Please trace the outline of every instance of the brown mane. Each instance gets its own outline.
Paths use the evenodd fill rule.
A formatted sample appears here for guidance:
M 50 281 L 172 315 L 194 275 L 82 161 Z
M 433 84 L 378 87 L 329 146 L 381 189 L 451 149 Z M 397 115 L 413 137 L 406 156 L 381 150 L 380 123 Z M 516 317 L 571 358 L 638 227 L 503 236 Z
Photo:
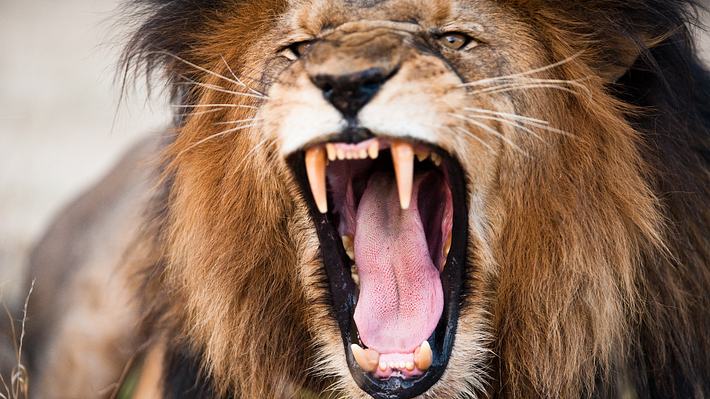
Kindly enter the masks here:
M 493 315 L 488 326 L 495 357 L 485 357 L 489 378 L 482 382 L 490 397 L 616 397 L 618 387 L 631 387 L 638 397 L 702 397 L 710 393 L 710 307 L 709 228 L 710 78 L 695 56 L 689 28 L 695 21 L 688 0 L 580 1 L 518 1 L 516 7 L 542 7 L 527 15 L 548 48 L 550 62 L 569 60 L 554 71 L 560 78 L 583 81 L 587 91 L 581 96 L 559 96 L 557 103 L 540 103 L 538 111 L 562 130 L 575 132 L 576 138 L 562 137 L 554 150 L 537 151 L 539 165 L 527 171 L 499 171 L 500 201 L 489 205 L 501 218 L 485 227 L 496 244 L 485 254 L 472 248 L 470 264 L 486 264 L 468 283 L 461 320 L 479 311 Z M 144 325 L 150 336 L 168 340 L 166 386 L 176 398 L 191 388 L 189 396 L 288 397 L 304 389 L 340 388 L 337 376 L 318 376 L 308 372 L 323 358 L 305 355 L 330 353 L 313 337 L 322 330 L 336 330 L 325 291 L 325 278 L 318 265 L 316 238 L 308 221 L 306 208 L 272 142 L 247 134 L 220 135 L 220 121 L 249 119 L 262 98 L 243 97 L 242 107 L 177 118 L 175 139 L 165 146 L 163 192 L 154 200 L 152 218 L 141 245 L 148 247 L 143 300 L 150 310 Z M 200 68 L 228 77 L 234 72 L 254 91 L 264 92 L 274 75 L 239 61 L 254 59 L 252 45 L 267 31 L 283 6 L 283 1 L 204 1 L 197 11 L 188 0 L 144 2 L 147 19 L 132 40 L 125 57 L 126 68 L 162 69 L 174 99 L 190 110 L 234 101 L 229 94 L 208 89 L 225 85 L 225 80 Z M 640 55 L 631 68 L 610 85 L 601 76 L 615 73 L 615 63 L 629 52 Z M 451 364 L 459 373 L 481 373 L 477 365 Z M 227 17 L 219 10 L 235 6 L 237 11 Z M 460 334 L 473 333 L 463 324 Z

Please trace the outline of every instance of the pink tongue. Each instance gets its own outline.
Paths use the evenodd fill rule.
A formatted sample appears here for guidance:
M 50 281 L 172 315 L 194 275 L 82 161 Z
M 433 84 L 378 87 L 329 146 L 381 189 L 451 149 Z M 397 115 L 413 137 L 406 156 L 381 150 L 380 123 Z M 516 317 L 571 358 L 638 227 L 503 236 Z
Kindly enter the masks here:
M 426 237 L 417 204 L 418 192 L 424 177 L 420 176 L 414 180 L 413 199 L 409 210 L 401 210 L 397 192 L 397 186 L 392 176 L 379 172 L 371 177 L 361 199 L 357 213 L 357 226 L 354 240 L 355 254 L 360 280 L 360 293 L 354 316 L 362 343 L 380 353 L 411 353 L 434 332 L 443 310 L 443 295 L 439 273 L 431 260 Z

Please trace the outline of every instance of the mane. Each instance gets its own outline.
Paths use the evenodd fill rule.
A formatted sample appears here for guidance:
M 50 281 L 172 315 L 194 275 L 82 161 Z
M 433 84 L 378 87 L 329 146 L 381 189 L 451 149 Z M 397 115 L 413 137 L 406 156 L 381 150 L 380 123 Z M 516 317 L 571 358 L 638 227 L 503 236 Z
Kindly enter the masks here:
M 597 119 L 587 125 L 605 127 L 594 135 L 608 147 L 616 139 L 603 133 L 617 133 L 638 146 L 641 159 L 632 158 L 644 181 L 628 182 L 620 170 L 611 189 L 621 202 L 617 225 L 604 227 L 621 235 L 604 238 L 609 242 L 588 244 L 591 249 L 606 247 L 604 269 L 581 272 L 554 299 L 568 308 L 545 310 L 559 316 L 552 330 L 536 331 L 535 314 L 511 288 L 499 299 L 499 309 L 520 309 L 520 318 L 497 322 L 499 358 L 489 365 L 497 374 L 499 396 L 615 397 L 617 386 L 635 387 L 638 397 L 699 397 L 710 393 L 710 382 L 702 373 L 710 369 L 710 299 L 705 291 L 710 285 L 710 237 L 710 213 L 703 201 L 710 198 L 708 180 L 710 156 L 710 78 L 694 48 L 691 28 L 698 25 L 698 3 L 691 0 L 516 0 L 540 28 L 556 61 L 583 54 L 561 68 L 567 78 L 583 77 L 625 58 L 618 48 L 638 55 L 631 68 L 611 84 L 592 79 L 599 100 L 566 105 Z M 266 152 L 240 164 L 241 169 L 219 176 L 201 170 L 208 161 L 226 163 L 234 156 L 214 145 L 182 161 L 177 156 L 204 133 L 201 128 L 219 119 L 219 113 L 187 119 L 176 119 L 177 138 L 165 146 L 165 178 L 149 217 L 145 242 L 150 249 L 141 283 L 148 312 L 145 327 L 169 341 L 167 385 L 180 392 L 257 397 L 289 395 L 293 386 L 323 387 L 334 381 L 310 381 L 305 369 L 315 361 L 304 357 L 305 350 L 312 350 L 304 293 L 293 279 L 293 265 L 312 260 L 295 252 L 294 243 L 311 240 L 307 225 L 287 222 L 292 216 L 305 214 L 290 198 L 295 195 L 283 182 L 290 181 L 284 170 L 260 171 L 274 155 Z M 217 0 L 197 2 L 186 0 L 143 0 L 130 3 L 143 20 L 129 43 L 122 60 L 125 72 L 160 77 L 176 102 L 185 106 L 221 98 L 205 91 L 175 84 L 186 80 L 209 82 L 211 78 L 195 67 L 213 68 L 220 63 L 215 47 L 226 35 L 211 39 L 205 34 L 223 18 L 221 10 L 234 8 L 247 26 L 238 31 L 244 36 L 232 37 L 232 55 L 246 50 L 249 37 L 269 25 L 268 7 L 284 6 L 282 1 L 261 2 Z M 240 188 L 229 206 L 229 213 L 210 206 L 209 215 L 219 220 L 208 233 L 206 222 L 182 209 L 177 194 L 194 188 L 201 202 L 219 204 L 221 198 L 204 187 L 225 182 L 238 182 Z M 168 248 L 180 243 L 184 251 L 189 229 L 210 238 L 192 243 L 202 252 L 202 264 L 188 263 L 186 254 L 169 252 Z M 240 246 L 242 261 L 235 260 L 235 249 L 219 242 L 219 233 L 251 237 L 250 247 Z M 584 296 L 595 272 L 617 279 L 607 292 L 593 292 L 593 298 Z M 235 137 L 230 142 L 237 155 L 250 154 L 255 141 Z M 591 254 L 560 249 L 560 262 L 581 263 Z M 590 298 L 591 319 L 568 304 Z M 271 350 L 293 361 L 289 366 L 257 355 Z M 510 263 L 525 266 L 527 253 L 509 256 Z M 191 180 L 177 172 L 180 164 L 200 177 Z M 320 313 L 327 314 L 326 298 L 315 298 Z M 238 265 L 215 271 L 214 263 Z M 266 82 L 251 78 L 257 90 Z M 521 338 L 516 332 L 528 328 L 530 334 Z M 257 371 L 265 369 L 272 370 L 267 379 Z M 211 306 L 213 315 L 199 313 Z M 591 342 L 578 338 L 589 334 Z M 166 286 L 176 290 L 166 295 Z
M 543 30 L 559 43 L 571 43 L 569 48 L 552 48 L 560 60 L 582 51 L 585 66 L 611 65 L 624 56 L 610 51 L 603 44 L 611 40 L 627 40 L 640 55 L 630 69 L 614 83 L 607 86 L 609 96 L 598 117 L 617 108 L 632 128 L 642 159 L 638 167 L 646 178 L 662 220 L 657 220 L 640 208 L 622 211 L 638 220 L 627 220 L 640 230 L 629 229 L 629 238 L 638 233 L 638 259 L 630 259 L 635 283 L 628 291 L 624 300 L 626 309 L 625 332 L 616 340 L 625 344 L 608 347 L 610 359 L 593 362 L 583 358 L 608 343 L 597 337 L 592 349 L 588 343 L 575 342 L 576 328 L 569 325 L 541 333 L 558 334 L 557 356 L 548 356 L 559 375 L 549 376 L 549 370 L 524 363 L 538 359 L 528 351 L 528 358 L 501 366 L 501 380 L 511 384 L 500 389 L 524 398 L 536 394 L 555 396 L 575 396 L 576 374 L 564 382 L 565 365 L 577 366 L 581 362 L 591 374 L 582 377 L 580 390 L 586 394 L 614 397 L 616 393 L 604 390 L 617 384 L 634 388 L 638 397 L 702 397 L 710 391 L 709 381 L 701 374 L 710 368 L 708 310 L 710 303 L 703 292 L 710 283 L 708 264 L 710 245 L 706 233 L 710 225 L 710 214 L 701 203 L 710 196 L 707 183 L 710 141 L 710 112 L 702 105 L 710 102 L 710 77 L 697 57 L 691 29 L 699 26 L 697 15 L 699 5 L 691 1 L 603 1 L 568 2 L 546 1 L 546 7 L 535 17 Z M 607 134 L 619 134 L 626 129 L 611 119 Z M 595 96 L 595 100 L 583 104 L 590 110 L 598 109 L 605 96 Z M 565 76 L 582 77 L 587 74 L 569 64 Z M 632 193 L 628 187 L 622 196 L 635 195 L 636 202 L 643 193 Z M 589 349 L 577 355 L 563 350 L 580 350 L 583 346 Z M 543 358 L 548 348 L 535 346 Z M 523 342 L 534 342 L 536 338 L 528 336 Z M 547 382 L 537 386 L 529 380 Z M 614 326 L 611 319 L 605 326 Z M 622 263 L 615 267 L 623 271 Z

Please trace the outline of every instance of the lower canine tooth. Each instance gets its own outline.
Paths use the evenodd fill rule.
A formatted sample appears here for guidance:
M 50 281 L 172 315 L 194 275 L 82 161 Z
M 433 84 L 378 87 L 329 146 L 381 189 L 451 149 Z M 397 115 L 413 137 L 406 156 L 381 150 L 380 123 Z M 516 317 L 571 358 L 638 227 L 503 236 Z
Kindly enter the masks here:
M 354 245 L 353 239 L 350 235 L 346 235 L 341 237 L 343 245 L 344 248 L 346 253 L 351 260 L 355 260 Z
M 401 208 L 405 210 L 409 208 L 411 201 L 413 182 L 414 158 L 414 152 L 412 147 L 410 144 L 403 142 L 394 142 L 391 149 L 398 189 Z
M 362 370 L 366 372 L 373 372 L 377 370 L 378 364 L 380 364 L 379 359 L 380 355 L 375 351 L 371 349 L 364 349 L 356 344 L 351 344 L 351 350 L 356 361 Z
M 309 184 L 313 195 L 313 197 L 318 209 L 322 213 L 326 213 L 328 209 L 326 186 L 326 165 L 327 161 L 325 148 L 321 147 L 315 147 L 307 150 L 305 160 L 306 167 Z
M 420 347 L 415 350 L 414 359 L 414 363 L 419 370 L 424 371 L 428 370 L 432 363 L 433 357 L 433 353 L 429 344 L 428 341 L 424 341 Z
M 357 286 L 359 287 L 360 281 L 359 282 L 359 277 L 357 265 L 353 265 L 352 267 L 351 265 L 351 277 Z
M 446 242 L 445 242 L 443 254 L 444 254 L 444 257 L 448 257 L 448 255 L 450 251 L 452 243 L 452 237 L 450 234 Z

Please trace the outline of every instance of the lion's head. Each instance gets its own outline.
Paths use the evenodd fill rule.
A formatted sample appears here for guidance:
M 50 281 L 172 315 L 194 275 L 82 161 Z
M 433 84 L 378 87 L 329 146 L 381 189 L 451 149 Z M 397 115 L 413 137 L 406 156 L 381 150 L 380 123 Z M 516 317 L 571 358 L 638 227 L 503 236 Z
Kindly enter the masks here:
M 641 342 L 674 343 L 682 353 L 691 333 L 668 339 L 662 327 L 675 322 L 694 328 L 688 318 L 654 314 L 649 297 L 687 310 L 682 273 L 671 274 L 678 249 L 666 240 L 666 218 L 642 132 L 640 70 L 660 83 L 651 48 L 665 45 L 691 60 L 685 25 L 689 2 L 660 0 L 509 1 L 493 0 L 370 0 L 157 1 L 145 10 L 152 13 L 133 41 L 128 56 L 164 66 L 179 111 L 174 139 L 167 145 L 165 193 L 158 202 L 159 285 L 149 297 L 155 307 L 153 322 L 170 327 L 170 373 L 186 372 L 182 364 L 202 366 L 201 380 L 217 391 L 243 397 L 282 397 L 307 389 L 381 398 L 443 397 L 509 394 L 517 396 L 574 397 L 635 385 Z M 649 315 L 659 318 L 649 334 L 640 333 Z M 707 256 L 706 239 L 692 249 Z M 698 158 L 691 158 L 693 173 L 702 173 Z M 658 348 L 659 358 L 676 359 Z M 693 370 L 691 360 L 679 365 Z

